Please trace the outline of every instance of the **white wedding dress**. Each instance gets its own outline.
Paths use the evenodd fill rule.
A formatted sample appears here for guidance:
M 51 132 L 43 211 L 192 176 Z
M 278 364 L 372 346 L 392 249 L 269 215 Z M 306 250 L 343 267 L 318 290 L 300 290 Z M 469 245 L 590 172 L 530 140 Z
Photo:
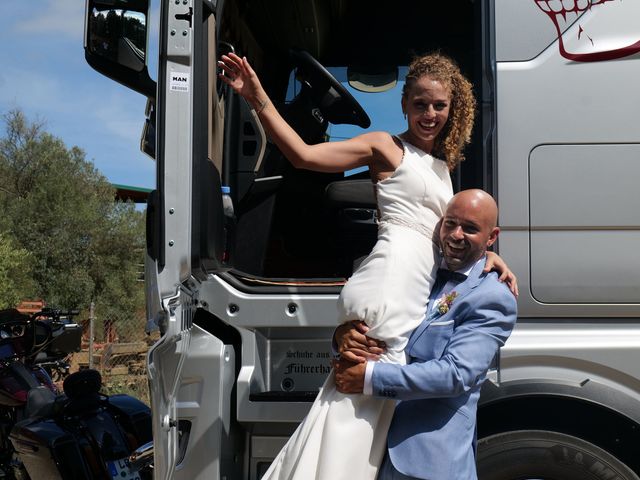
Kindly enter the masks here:
M 391 177 L 377 183 L 377 198 L 380 217 L 377 242 L 372 251 L 342 289 L 338 304 L 340 322 L 356 319 L 364 320 L 370 328 L 369 336 L 387 342 L 387 352 L 380 361 L 405 363 L 404 349 L 411 333 L 423 320 L 430 291 L 435 277 L 437 253 L 432 243 L 432 233 L 452 195 L 452 186 L 447 164 L 403 141 L 404 151 L 403 161 Z M 395 406 L 395 401 L 366 395 L 345 395 L 336 391 L 333 374 L 330 374 L 306 417 L 275 459 L 261 480 L 374 480 L 385 452 L 387 432 Z

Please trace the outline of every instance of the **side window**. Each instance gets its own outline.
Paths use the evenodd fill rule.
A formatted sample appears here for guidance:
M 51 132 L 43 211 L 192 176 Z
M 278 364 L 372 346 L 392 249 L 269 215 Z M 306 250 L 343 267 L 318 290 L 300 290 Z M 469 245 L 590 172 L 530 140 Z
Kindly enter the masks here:
M 288 82 L 286 95 L 285 99 L 285 103 L 289 103 L 297 96 L 300 91 L 301 86 L 295 75 L 295 70 L 292 70 L 290 73 Z
M 158 2 L 152 1 L 149 11 L 148 27 L 149 33 L 147 36 L 148 41 L 147 64 L 149 75 L 153 81 L 157 81 L 158 71 L 158 60 L 159 38 L 160 6 Z
M 331 73 L 354 97 L 360 103 L 371 119 L 371 126 L 366 130 L 358 126 L 345 124 L 334 124 L 330 123 L 327 132 L 328 141 L 339 141 L 349 139 L 369 131 L 386 131 L 392 134 L 401 133 L 406 127 L 406 123 L 403 118 L 400 105 L 402 90 L 407 70 L 407 66 L 400 66 L 398 70 L 398 80 L 396 86 L 387 91 L 372 93 L 361 92 L 351 87 L 347 80 L 347 67 L 329 67 L 328 69 Z M 291 102 L 300 91 L 300 84 L 292 71 L 290 75 L 285 102 Z M 357 169 L 345 172 L 346 177 L 368 170 L 366 166 Z

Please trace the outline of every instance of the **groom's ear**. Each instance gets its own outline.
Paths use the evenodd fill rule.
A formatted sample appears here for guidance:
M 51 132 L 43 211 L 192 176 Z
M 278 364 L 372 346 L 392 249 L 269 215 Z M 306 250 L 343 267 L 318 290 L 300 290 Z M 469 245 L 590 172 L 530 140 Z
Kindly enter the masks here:
M 489 235 L 489 237 L 486 244 L 487 248 L 493 245 L 497 239 L 499 235 L 500 231 L 500 227 L 494 227 Z

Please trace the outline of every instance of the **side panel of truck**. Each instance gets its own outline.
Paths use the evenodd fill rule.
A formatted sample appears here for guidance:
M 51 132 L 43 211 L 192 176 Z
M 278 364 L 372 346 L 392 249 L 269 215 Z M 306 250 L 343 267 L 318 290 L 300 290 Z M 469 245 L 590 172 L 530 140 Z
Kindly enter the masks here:
M 632 252 L 640 239 L 639 190 L 634 186 L 640 167 L 639 121 L 636 108 L 640 103 L 640 90 L 636 86 L 640 71 L 640 57 L 636 55 L 608 61 L 578 61 L 564 58 L 557 40 L 530 57 L 532 51 L 522 51 L 520 60 L 514 52 L 497 59 L 498 198 L 500 203 L 501 253 L 519 274 L 524 294 L 519 300 L 519 314 L 524 317 L 536 316 L 637 317 L 640 292 L 638 285 L 640 258 Z M 620 37 L 624 31 L 621 20 L 640 16 L 640 5 L 632 2 L 606 2 L 592 7 L 570 25 L 563 36 L 566 49 L 590 54 L 622 48 L 634 40 Z M 512 18 L 496 25 L 496 45 L 507 44 L 515 35 L 508 27 L 522 18 L 539 17 L 539 32 L 553 31 L 553 24 L 543 11 L 532 8 L 533 2 L 520 2 L 518 12 L 512 4 Z M 585 36 L 593 34 L 593 45 Z

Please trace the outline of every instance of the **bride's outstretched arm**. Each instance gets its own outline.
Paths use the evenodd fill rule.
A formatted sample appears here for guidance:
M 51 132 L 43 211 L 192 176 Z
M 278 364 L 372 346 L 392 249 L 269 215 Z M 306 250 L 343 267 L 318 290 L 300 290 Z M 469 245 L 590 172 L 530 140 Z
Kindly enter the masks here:
M 345 141 L 327 142 L 311 145 L 307 144 L 285 120 L 274 106 L 263 87 L 257 75 L 246 58 L 231 53 L 227 55 L 223 55 L 218 63 L 223 72 L 219 78 L 245 99 L 258 115 L 267 134 L 285 156 L 295 167 L 324 172 L 341 172 L 360 167 L 382 162 L 383 152 L 394 142 L 389 135 L 383 132 L 368 132 Z

